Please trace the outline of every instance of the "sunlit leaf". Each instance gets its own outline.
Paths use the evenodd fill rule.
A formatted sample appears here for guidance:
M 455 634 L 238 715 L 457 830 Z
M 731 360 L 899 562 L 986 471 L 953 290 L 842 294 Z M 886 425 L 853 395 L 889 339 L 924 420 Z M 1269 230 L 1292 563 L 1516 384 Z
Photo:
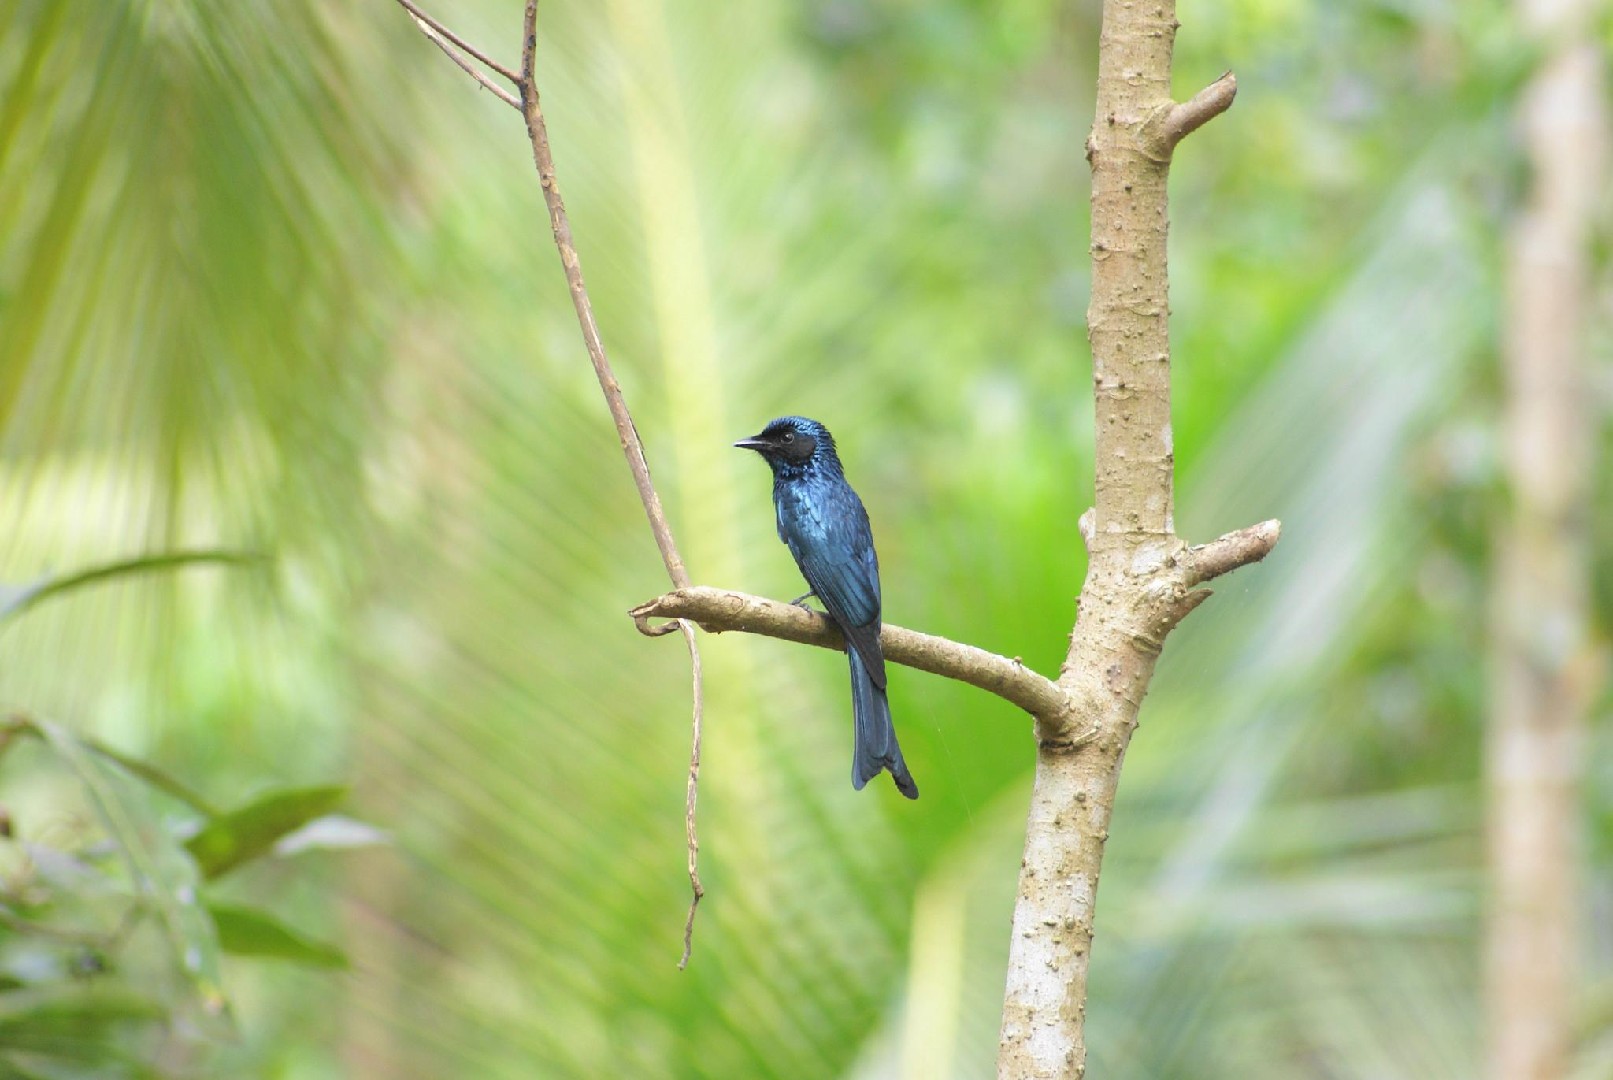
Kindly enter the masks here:
M 185 841 L 185 846 L 194 858 L 204 877 L 210 880 L 269 852 L 279 840 L 332 810 L 345 798 L 348 789 L 341 785 L 322 786 L 271 791 L 245 806 L 213 817 L 196 834 Z
M 318 818 L 283 836 L 273 844 L 276 856 L 287 857 L 303 851 L 315 849 L 343 850 L 388 844 L 392 839 L 386 831 L 358 820 L 340 815 L 327 815 Z

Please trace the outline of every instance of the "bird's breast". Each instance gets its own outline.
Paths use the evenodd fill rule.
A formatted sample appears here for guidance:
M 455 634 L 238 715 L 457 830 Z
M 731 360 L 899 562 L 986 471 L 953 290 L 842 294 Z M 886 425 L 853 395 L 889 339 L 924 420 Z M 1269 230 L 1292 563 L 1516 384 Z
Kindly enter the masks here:
M 829 534 L 825 500 L 816 496 L 809 485 L 798 482 L 783 486 L 775 492 L 775 504 L 779 536 L 786 542 L 808 543 L 827 539 Z

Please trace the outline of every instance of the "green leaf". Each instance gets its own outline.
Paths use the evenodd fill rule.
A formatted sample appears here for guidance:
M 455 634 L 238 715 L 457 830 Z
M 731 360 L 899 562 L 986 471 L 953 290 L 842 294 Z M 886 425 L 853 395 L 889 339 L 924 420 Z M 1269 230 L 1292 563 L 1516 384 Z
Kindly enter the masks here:
M 332 810 L 345 797 L 347 789 L 340 784 L 273 791 L 239 809 L 214 817 L 185 844 L 206 879 L 211 880 L 271 850 L 277 840 Z
M 81 780 L 97 813 L 128 869 L 136 889 L 150 905 L 176 965 L 190 983 L 206 1015 L 227 1017 L 228 1005 L 219 976 L 217 940 L 213 925 L 198 903 L 198 867 L 176 843 L 148 800 L 147 792 L 64 729 L 50 722 L 35 720 L 30 723 Z
M 346 968 L 348 964 L 345 954 L 336 946 L 311 939 L 264 911 L 219 903 L 209 902 L 206 906 L 215 923 L 221 947 L 233 955 L 278 958 L 316 967 Z
M 248 552 L 214 549 L 154 554 L 106 563 L 60 576 L 48 576 L 28 585 L 20 586 L 0 585 L 0 622 L 15 617 L 41 601 L 80 588 L 116 578 L 169 570 L 200 564 L 246 565 L 261 560 L 262 556 Z

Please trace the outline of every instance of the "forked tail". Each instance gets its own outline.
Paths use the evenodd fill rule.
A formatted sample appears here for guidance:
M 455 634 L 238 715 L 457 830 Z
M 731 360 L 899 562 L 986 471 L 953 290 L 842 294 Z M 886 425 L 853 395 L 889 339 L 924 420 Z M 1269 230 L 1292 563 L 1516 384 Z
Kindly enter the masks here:
M 856 650 L 851 649 L 849 656 L 855 724 L 855 741 L 852 773 L 853 787 L 860 790 L 868 780 L 889 769 L 899 790 L 909 799 L 918 798 L 918 790 L 902 755 L 893 726 L 886 692 L 874 684 Z

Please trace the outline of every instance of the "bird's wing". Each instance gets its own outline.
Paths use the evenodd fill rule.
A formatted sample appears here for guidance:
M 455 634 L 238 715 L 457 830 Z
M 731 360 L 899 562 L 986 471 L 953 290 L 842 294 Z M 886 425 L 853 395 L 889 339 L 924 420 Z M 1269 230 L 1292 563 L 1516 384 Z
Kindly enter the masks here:
M 807 582 L 845 635 L 849 647 L 856 649 L 874 683 L 882 689 L 887 683 L 880 641 L 881 596 L 878 565 L 866 512 L 849 488 L 842 487 L 832 493 L 797 501 L 788 514 L 780 513 L 781 532 Z
M 884 689 L 886 682 L 884 662 L 879 637 L 881 628 L 878 576 L 872 548 L 869 544 L 865 553 L 825 553 L 815 550 L 803 551 L 798 556 L 798 562 L 806 580 L 840 628 L 850 647 L 856 649 L 876 686 Z

